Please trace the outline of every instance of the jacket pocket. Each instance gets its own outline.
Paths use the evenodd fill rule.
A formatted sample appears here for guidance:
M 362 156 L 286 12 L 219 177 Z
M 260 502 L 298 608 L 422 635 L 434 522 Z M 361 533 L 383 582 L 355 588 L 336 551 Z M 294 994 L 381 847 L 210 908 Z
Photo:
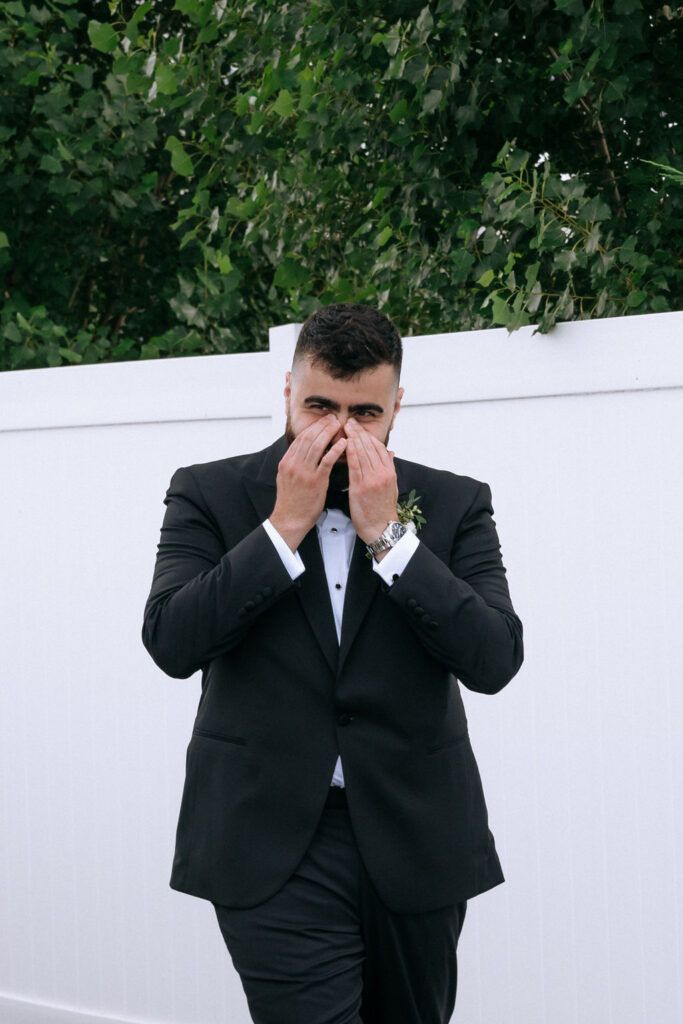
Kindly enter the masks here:
M 467 731 L 457 737 L 450 739 L 446 739 L 442 742 L 429 747 L 426 752 L 430 755 L 455 748 L 461 745 L 469 739 L 469 735 Z
M 218 741 L 229 744 L 244 746 L 246 745 L 245 739 L 241 737 L 231 736 L 198 727 L 194 727 L 193 731 L 193 735 Z

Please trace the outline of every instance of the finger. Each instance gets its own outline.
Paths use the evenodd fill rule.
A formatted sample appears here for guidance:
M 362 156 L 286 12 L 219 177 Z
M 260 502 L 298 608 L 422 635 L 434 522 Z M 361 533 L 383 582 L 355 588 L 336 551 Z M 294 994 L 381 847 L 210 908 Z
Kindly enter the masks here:
M 302 431 L 297 440 L 301 439 L 300 452 L 303 459 L 317 467 L 329 443 L 339 429 L 340 423 L 334 415 L 330 414 Z
M 377 467 L 377 459 L 371 446 L 368 440 L 369 437 L 364 430 L 359 430 L 351 439 L 353 446 L 358 458 L 360 471 L 362 475 L 371 474 Z
M 306 427 L 295 437 L 288 448 L 288 452 L 302 454 L 307 451 L 312 441 L 326 424 L 327 416 L 321 420 L 317 420 Z
M 353 438 L 349 438 L 347 444 L 346 452 L 347 456 L 347 462 L 349 473 L 349 485 L 352 489 L 360 482 L 361 476 L 361 472 L 357 449 Z
M 364 438 L 367 442 L 368 448 L 372 455 L 373 459 L 380 463 L 386 468 L 392 467 L 393 461 L 393 453 L 388 452 L 385 444 L 373 435 L 365 433 Z
M 324 454 L 319 464 L 319 469 L 328 477 L 332 467 L 336 462 L 347 446 L 347 438 L 342 437 Z

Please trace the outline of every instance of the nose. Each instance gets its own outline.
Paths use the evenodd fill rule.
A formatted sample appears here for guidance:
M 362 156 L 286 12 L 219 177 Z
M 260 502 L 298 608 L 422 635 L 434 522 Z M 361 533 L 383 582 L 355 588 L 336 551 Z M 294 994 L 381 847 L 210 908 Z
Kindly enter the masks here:
M 334 443 L 341 438 L 346 436 L 345 433 L 345 427 L 348 420 L 353 418 L 349 415 L 339 411 L 334 413 L 340 425 L 338 430 L 334 438 Z
M 336 416 L 341 425 L 342 429 L 345 428 L 347 422 L 353 419 L 355 422 L 355 417 L 352 415 L 347 413 L 337 412 Z
M 332 445 L 342 438 L 345 437 L 344 424 L 341 424 L 340 427 L 335 434 L 330 444 Z

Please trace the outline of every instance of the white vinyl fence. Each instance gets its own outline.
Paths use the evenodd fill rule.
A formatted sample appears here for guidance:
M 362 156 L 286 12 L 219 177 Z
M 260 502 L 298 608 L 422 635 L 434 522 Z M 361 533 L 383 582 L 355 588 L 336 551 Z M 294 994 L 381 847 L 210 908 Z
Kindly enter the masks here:
M 495 698 L 464 692 L 471 729 L 507 883 L 471 902 L 461 942 L 457 1024 L 679 1024 L 683 1019 L 683 812 L 683 313 L 672 313 L 563 325 L 547 336 L 497 330 L 407 339 L 403 383 L 407 391 L 391 445 L 402 456 L 489 481 L 513 600 L 524 623 L 527 659 L 518 677 Z M 0 619 L 2 634 L 0 670 L 0 1020 L 9 1024 L 89 1024 L 94 1020 L 148 1024 L 248 1024 L 246 1005 L 208 903 L 170 891 L 168 881 L 187 744 L 199 690 L 198 679 L 170 680 L 155 667 L 140 643 L 141 614 L 150 583 L 167 485 L 176 467 L 261 448 L 282 431 L 282 390 L 297 327 L 274 328 L 268 353 L 0 373 Z

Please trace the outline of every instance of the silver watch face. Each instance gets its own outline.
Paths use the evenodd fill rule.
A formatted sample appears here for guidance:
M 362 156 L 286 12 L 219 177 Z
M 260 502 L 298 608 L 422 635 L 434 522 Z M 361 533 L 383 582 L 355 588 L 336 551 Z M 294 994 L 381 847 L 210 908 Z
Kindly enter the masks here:
M 394 544 L 405 534 L 406 530 L 405 525 L 397 521 L 391 521 L 388 525 L 385 534 L 392 544 Z

